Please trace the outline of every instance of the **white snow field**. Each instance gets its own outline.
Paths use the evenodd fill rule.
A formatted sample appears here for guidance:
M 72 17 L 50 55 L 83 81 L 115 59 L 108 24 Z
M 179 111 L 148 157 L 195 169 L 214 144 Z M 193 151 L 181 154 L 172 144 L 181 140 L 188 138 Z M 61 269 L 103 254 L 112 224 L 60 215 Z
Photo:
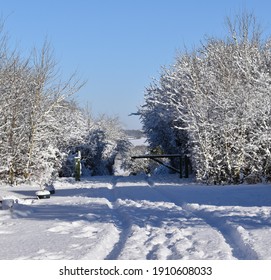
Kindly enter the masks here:
M 35 199 L 35 192 L 39 189 L 33 186 L 23 185 L 15 187 L 1 186 L 0 195 L 3 201 L 0 212 L 0 259 L 4 260 L 23 259 L 66 259 L 77 260 L 86 259 L 97 260 L 101 259 L 112 260 L 124 259 L 135 260 L 157 259 L 162 260 L 169 259 L 202 260 L 219 259 L 223 260 L 232 259 L 271 259 L 271 184 L 228 186 L 209 186 L 197 184 L 187 179 L 182 180 L 174 175 L 149 177 L 145 176 L 116 177 L 112 176 L 90 177 L 76 183 L 73 178 L 60 179 L 54 183 L 57 192 L 48 199 Z

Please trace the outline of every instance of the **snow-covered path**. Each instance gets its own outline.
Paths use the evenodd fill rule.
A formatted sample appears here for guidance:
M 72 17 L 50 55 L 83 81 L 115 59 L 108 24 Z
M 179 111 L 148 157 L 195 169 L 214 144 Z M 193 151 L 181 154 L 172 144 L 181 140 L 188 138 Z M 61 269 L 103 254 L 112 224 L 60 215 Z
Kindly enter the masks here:
M 0 259 L 271 259 L 271 248 L 266 245 L 271 243 L 271 185 L 213 187 L 200 185 L 171 176 L 165 177 L 147 177 L 143 176 L 125 177 L 114 177 L 92 177 L 76 183 L 73 179 L 63 179 L 55 182 L 56 194 L 49 199 L 39 200 L 34 198 L 35 188 L 29 186 L 11 187 L 5 186 L 1 187 L 0 195 L 4 198 L 11 198 L 17 201 L 12 209 L 0 210 Z
M 117 245 L 117 250 L 109 256 L 113 259 L 128 259 L 132 257 L 134 259 L 207 259 L 218 258 L 227 259 L 231 258 L 230 248 L 224 242 L 222 236 L 214 230 L 200 218 L 195 216 L 174 203 L 170 198 L 157 191 L 155 187 L 145 179 L 133 181 L 130 177 L 128 182 L 126 177 L 117 180 L 116 184 L 113 188 L 116 199 L 114 203 L 116 209 L 119 214 L 119 219 L 123 225 L 120 229 L 122 234 L 121 242 L 121 246 Z

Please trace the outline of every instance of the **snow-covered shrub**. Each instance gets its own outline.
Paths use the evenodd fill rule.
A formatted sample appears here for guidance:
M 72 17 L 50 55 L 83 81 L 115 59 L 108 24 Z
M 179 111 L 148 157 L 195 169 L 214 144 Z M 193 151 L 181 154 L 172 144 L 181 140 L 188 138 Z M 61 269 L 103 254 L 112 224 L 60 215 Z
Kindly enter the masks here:
M 83 167 L 83 170 L 89 170 L 91 175 L 114 175 L 114 165 L 117 154 L 125 158 L 130 148 L 130 143 L 117 118 L 109 117 L 105 115 L 94 121 L 85 138 L 78 144 L 72 147 L 68 157 L 61 171 L 61 176 L 72 176 L 73 172 L 73 158 L 80 150 Z
M 114 174 L 114 168 L 115 160 L 118 155 L 124 158 L 129 154 L 131 144 L 129 141 L 127 136 L 123 130 L 119 121 L 117 117 L 109 117 L 104 115 L 98 119 L 96 123 L 96 127 L 90 135 L 89 143 L 95 143 L 96 149 L 95 157 L 96 159 L 96 165 L 93 170 L 95 174 L 99 175 L 104 174 Z

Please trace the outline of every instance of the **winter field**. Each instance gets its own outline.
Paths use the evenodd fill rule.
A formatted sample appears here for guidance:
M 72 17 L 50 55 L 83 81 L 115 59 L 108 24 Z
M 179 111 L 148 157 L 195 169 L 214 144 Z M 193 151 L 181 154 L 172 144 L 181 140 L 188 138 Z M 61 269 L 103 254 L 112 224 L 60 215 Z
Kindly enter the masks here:
M 180 179 L 174 175 L 158 176 L 102 176 L 84 178 L 78 183 L 72 178 L 59 179 L 54 183 L 57 192 L 48 199 L 36 199 L 35 194 L 39 187 L 24 185 L 15 187 L 1 186 L 1 195 L 4 200 L 0 214 L 0 259 L 4 260 L 25 259 L 34 259 L 45 260 L 49 259 L 94 260 L 117 260 L 126 259 L 130 260 L 164 259 L 205 260 L 218 259 L 222 260 L 235 259 L 271 259 L 271 188 L 270 184 L 227 186 L 209 186 L 197 184 L 188 179 Z M 14 200 L 15 204 L 9 209 L 9 199 Z

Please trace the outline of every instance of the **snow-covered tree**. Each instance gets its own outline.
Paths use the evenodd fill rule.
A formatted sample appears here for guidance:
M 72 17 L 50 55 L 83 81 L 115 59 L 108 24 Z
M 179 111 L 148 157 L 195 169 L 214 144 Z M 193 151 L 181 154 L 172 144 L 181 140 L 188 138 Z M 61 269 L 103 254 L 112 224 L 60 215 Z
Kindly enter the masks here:
M 271 60 L 270 39 L 262 40 L 260 31 L 254 16 L 249 14 L 243 14 L 234 21 L 228 20 L 229 34 L 225 39 L 208 38 L 201 47 L 190 53 L 180 54 L 171 68 L 162 74 L 159 83 L 149 87 L 146 96 L 146 101 L 140 111 L 144 127 L 150 141 L 153 145 L 180 147 L 191 155 L 191 160 L 198 179 L 208 182 L 215 182 L 220 183 L 227 182 L 238 183 L 250 178 L 254 181 L 270 177 L 270 135 L 271 76 L 270 72 Z M 175 138 L 171 135 L 179 135 L 181 145 L 170 141 Z
M 72 117 L 71 101 L 64 101 L 81 87 L 82 83 L 74 79 L 73 76 L 64 83 L 56 74 L 56 65 L 49 46 L 46 42 L 40 52 L 35 51 L 27 58 L 22 57 L 18 52 L 9 50 L 5 37 L 0 37 L 0 125 L 1 129 L 0 134 L 0 148 L 1 160 L 0 179 L 7 181 L 13 184 L 17 181 L 24 180 L 46 181 L 60 166 L 62 154 L 65 148 L 72 139 L 76 138 L 75 133 L 69 133 L 66 138 L 64 133 L 74 132 L 79 129 L 79 125 L 71 130 Z M 64 114 L 63 110 L 69 111 L 70 121 L 65 123 L 63 120 Z
M 28 180 L 38 182 L 42 185 L 55 176 L 59 175 L 64 176 L 71 175 L 74 171 L 73 161 L 75 153 L 80 149 L 84 167 L 90 169 L 93 175 L 114 173 L 114 162 L 117 155 L 125 156 L 129 149 L 129 142 L 117 119 L 104 116 L 97 120 L 93 119 L 87 110 L 80 108 L 75 102 L 71 100 L 71 96 L 79 90 L 84 83 L 77 79 L 74 74 L 64 82 L 58 74 L 58 70 L 49 44 L 45 43 L 41 50 L 35 50 L 26 58 L 21 56 L 19 52 L 9 49 L 7 39 L 0 29 L 0 153 L 1 157 L 0 164 L 0 180 L 5 180 L 12 184 L 21 181 Z
M 174 71 L 164 69 L 159 81 L 154 81 L 146 91 L 145 100 L 145 104 L 141 107 L 140 112 L 142 123 L 150 145 L 150 150 L 154 153 L 159 150 L 161 153 L 174 154 L 182 154 L 184 155 L 188 153 L 187 144 L 187 135 L 186 131 L 178 129 L 182 121 L 178 116 L 178 112 L 176 112 L 176 104 L 171 102 L 174 99 L 171 97 L 176 95 L 176 83 L 174 79 L 172 79 L 172 75 L 174 75 Z M 173 166 L 175 164 L 179 165 L 180 163 L 172 161 Z

